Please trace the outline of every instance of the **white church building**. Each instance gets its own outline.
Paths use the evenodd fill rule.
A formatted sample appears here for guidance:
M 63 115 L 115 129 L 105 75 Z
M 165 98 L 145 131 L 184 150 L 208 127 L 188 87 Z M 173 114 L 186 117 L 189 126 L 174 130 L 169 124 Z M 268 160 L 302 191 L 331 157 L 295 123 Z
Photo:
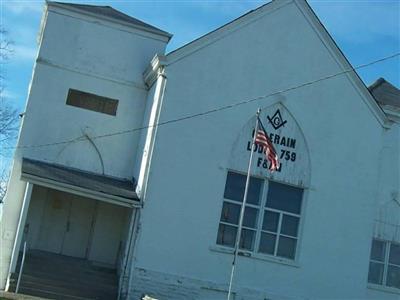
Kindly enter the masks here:
M 164 51 L 172 35 L 109 7 L 51 2 L 46 3 L 39 35 L 39 47 L 0 224 L 0 289 L 14 292 L 19 281 L 18 292 L 53 299 L 141 299 L 146 296 L 161 300 L 195 299 L 212 300 L 227 299 L 229 281 L 250 152 L 254 150 L 250 182 L 232 291 L 234 300 L 327 299 L 400 299 L 400 91 L 382 78 L 367 89 L 305 0 L 274 0 L 168 54 Z M 258 107 L 262 110 L 260 117 L 277 152 L 281 165 L 278 171 L 271 173 L 261 149 L 250 147 Z

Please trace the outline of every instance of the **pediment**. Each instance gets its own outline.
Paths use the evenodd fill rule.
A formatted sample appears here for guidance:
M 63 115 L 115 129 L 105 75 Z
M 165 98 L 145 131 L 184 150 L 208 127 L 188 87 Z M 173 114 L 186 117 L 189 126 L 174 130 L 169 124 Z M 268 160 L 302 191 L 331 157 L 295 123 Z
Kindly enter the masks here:
M 295 119 L 282 103 L 277 103 L 261 110 L 260 119 L 267 132 L 267 133 L 277 152 L 280 163 L 280 169 L 272 173 L 269 169 L 269 163 L 264 154 L 263 149 L 259 146 L 252 147 L 254 152 L 252 161 L 251 174 L 255 176 L 266 178 L 293 185 L 307 187 L 310 182 L 310 163 L 308 147 L 302 131 Z M 256 115 L 249 118 L 240 131 L 234 143 L 233 143 L 229 161 L 228 168 L 245 173 L 247 172 L 250 155 L 253 134 L 256 122 Z

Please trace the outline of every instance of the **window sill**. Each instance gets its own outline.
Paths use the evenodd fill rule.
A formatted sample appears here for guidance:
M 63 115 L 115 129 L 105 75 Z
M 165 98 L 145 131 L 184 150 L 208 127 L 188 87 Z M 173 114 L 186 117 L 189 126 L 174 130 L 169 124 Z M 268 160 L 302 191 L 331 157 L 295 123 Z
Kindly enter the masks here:
M 380 285 L 369 283 L 368 282 L 367 286 L 369 289 L 378 290 L 378 291 L 390 293 L 395 294 L 400 294 L 400 289 L 396 288 L 394 288 L 386 286 Z
M 297 268 L 300 268 L 300 266 L 297 262 L 290 260 L 282 258 L 271 256 L 265 255 L 258 253 L 253 253 L 248 251 L 242 250 L 238 251 L 238 256 L 246 257 L 261 260 L 285 265 Z M 210 251 L 222 253 L 231 254 L 233 255 L 234 251 L 232 248 L 214 245 L 209 247 Z

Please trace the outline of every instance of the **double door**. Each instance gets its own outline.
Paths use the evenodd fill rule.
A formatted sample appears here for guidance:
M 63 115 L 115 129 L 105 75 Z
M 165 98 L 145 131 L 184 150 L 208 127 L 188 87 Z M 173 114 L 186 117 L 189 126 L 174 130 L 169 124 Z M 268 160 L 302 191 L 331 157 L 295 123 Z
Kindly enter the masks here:
M 49 190 L 43 212 L 38 243 L 38 249 L 59 254 L 81 258 L 87 258 L 89 254 L 90 243 L 95 220 L 96 210 L 96 201 L 92 199 L 82 197 L 54 190 Z

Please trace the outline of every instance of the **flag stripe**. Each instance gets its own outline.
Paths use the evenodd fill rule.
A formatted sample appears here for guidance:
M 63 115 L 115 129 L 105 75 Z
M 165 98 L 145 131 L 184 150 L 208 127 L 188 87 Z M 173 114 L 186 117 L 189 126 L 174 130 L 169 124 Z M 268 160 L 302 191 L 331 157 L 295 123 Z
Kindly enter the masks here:
M 277 156 L 276 151 L 263 126 L 260 119 L 258 119 L 259 127 L 260 127 L 257 131 L 255 140 L 255 144 L 256 144 L 263 147 L 264 148 L 264 152 L 268 161 L 270 162 L 269 170 L 271 171 L 275 171 L 280 168 L 280 163 Z

